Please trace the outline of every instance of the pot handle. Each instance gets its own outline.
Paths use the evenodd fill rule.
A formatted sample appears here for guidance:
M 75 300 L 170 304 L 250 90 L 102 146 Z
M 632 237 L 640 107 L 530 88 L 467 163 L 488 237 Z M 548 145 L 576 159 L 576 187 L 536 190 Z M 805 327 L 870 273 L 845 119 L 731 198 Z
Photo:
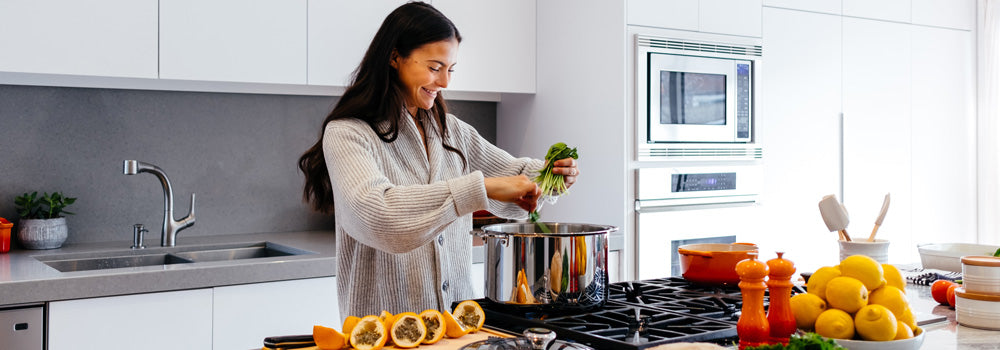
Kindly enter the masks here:
M 469 232 L 471 235 L 480 237 L 485 238 L 507 238 L 511 235 L 508 234 L 500 233 L 489 233 L 485 231 L 481 230 L 473 230 Z
M 708 258 L 712 258 L 713 257 L 711 253 L 712 252 L 699 251 L 695 251 L 686 249 L 678 248 L 678 253 L 684 255 L 691 255 L 704 257 Z

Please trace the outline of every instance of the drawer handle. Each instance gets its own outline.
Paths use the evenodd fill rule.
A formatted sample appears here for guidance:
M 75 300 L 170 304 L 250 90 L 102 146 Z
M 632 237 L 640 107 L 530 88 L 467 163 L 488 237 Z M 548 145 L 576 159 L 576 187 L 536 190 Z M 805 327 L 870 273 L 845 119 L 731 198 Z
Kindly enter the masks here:
M 27 330 L 29 325 L 28 323 L 16 323 L 14 326 L 14 330 L 16 331 Z

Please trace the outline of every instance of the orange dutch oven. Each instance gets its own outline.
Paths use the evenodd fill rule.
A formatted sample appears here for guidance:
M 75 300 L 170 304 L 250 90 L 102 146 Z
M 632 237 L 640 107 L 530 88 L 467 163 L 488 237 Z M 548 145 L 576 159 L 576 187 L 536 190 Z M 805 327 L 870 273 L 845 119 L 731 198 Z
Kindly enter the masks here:
M 734 243 L 730 244 L 720 243 L 684 244 L 677 249 L 680 257 L 680 267 L 684 278 L 689 281 L 698 284 L 717 285 L 730 284 L 734 285 L 739 283 L 740 279 L 734 268 L 737 263 L 749 257 L 749 253 L 758 253 L 758 247 L 751 243 Z

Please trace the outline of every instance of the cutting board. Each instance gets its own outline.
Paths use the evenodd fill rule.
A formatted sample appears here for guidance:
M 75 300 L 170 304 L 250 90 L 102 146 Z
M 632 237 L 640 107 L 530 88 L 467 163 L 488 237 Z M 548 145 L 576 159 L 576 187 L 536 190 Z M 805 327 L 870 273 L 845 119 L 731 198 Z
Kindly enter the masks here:
M 513 337 L 509 334 L 484 328 L 483 329 L 475 333 L 468 334 L 460 338 L 450 339 L 452 338 L 444 338 L 434 344 L 428 345 L 421 345 L 415 349 L 449 350 L 457 350 L 468 344 L 478 341 L 486 339 L 491 336 L 504 337 Z M 318 350 L 318 348 L 314 346 L 313 347 L 299 348 L 293 350 Z M 383 347 L 383 349 L 401 349 L 394 346 Z M 283 350 L 281 349 L 273 349 L 265 347 L 262 350 Z

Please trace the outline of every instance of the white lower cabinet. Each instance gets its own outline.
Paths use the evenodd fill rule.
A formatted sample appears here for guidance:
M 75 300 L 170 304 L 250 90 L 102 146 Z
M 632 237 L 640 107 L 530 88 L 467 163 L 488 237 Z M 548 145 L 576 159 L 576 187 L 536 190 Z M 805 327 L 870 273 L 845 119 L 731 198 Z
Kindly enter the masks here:
M 171 350 L 249 349 L 260 348 L 265 337 L 282 335 L 311 334 L 313 324 L 339 328 L 340 322 L 335 277 L 316 278 L 177 291 L 50 302 L 48 306 L 48 350 L 124 349 Z
M 186 349 L 191 350 L 212 349 L 212 289 L 190 290 L 50 302 L 48 306 L 48 350 L 127 349 L 167 350 Z
M 334 328 L 340 328 L 340 319 L 338 309 L 335 277 L 319 278 L 220 287 L 214 288 L 213 321 L 213 349 L 246 349 L 261 348 L 264 337 L 282 335 L 311 334 L 313 325 L 322 325 Z
M 474 298 L 481 298 L 485 296 L 485 263 L 473 263 L 471 270 L 471 274 L 472 286 L 474 293 Z

